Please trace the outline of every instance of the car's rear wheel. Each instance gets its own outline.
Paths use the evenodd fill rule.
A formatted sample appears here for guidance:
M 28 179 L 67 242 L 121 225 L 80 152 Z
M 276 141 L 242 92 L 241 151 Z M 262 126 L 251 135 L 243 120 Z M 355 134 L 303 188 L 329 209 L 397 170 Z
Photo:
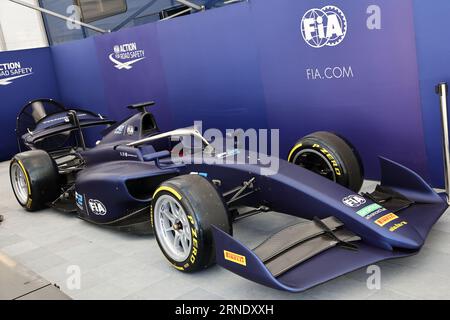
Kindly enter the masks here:
M 29 211 L 34 211 L 43 208 L 45 204 L 54 200 L 59 196 L 59 176 L 57 166 L 47 152 L 40 150 L 33 150 L 17 154 L 11 161 L 10 166 L 10 180 L 12 188 L 16 198 L 20 205 Z
M 315 132 L 299 140 L 291 150 L 288 157 L 288 161 L 318 174 L 343 186 L 353 191 L 358 192 L 362 185 L 364 177 L 363 167 L 358 153 L 354 147 L 347 141 L 335 134 L 328 132 Z
M 215 251 L 212 233 L 212 224 L 226 232 L 232 233 L 227 210 L 222 198 L 213 185 L 206 179 L 197 175 L 184 175 L 166 181 L 159 186 L 153 196 L 151 214 L 151 221 L 158 244 L 164 255 L 175 268 L 184 272 L 192 272 L 211 266 L 215 261 Z

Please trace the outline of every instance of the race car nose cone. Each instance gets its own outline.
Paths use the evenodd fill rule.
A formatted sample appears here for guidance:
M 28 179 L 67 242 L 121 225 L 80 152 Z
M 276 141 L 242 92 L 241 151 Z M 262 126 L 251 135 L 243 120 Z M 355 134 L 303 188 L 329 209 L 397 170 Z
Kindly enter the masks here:
M 421 248 L 424 244 L 424 240 L 414 227 L 410 226 L 404 221 L 393 224 L 389 229 L 391 241 L 390 242 L 393 247 L 398 248 L 404 249 L 417 250 Z

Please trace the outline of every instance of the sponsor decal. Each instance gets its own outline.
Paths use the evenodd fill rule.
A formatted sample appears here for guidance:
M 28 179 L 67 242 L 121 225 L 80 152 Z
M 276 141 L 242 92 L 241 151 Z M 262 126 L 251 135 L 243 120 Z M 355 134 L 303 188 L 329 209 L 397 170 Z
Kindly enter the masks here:
M 359 207 L 364 204 L 366 203 L 366 199 L 364 197 L 357 195 L 351 195 L 342 199 L 342 201 L 346 206 L 354 208 Z
M 198 242 L 198 230 L 195 221 L 191 215 L 188 215 L 187 217 L 190 223 L 192 242 L 192 247 L 191 254 L 189 258 L 189 263 L 194 264 L 197 258 L 198 254 L 198 247 L 199 249 Z M 183 268 L 188 268 L 190 264 L 186 263 Z
M 382 208 L 380 205 L 376 204 L 371 204 L 361 209 L 356 212 L 359 216 L 364 217 L 365 217 L 370 214 L 377 210 L 381 209 Z
M 335 6 L 328 5 L 322 8 L 314 8 L 307 11 L 301 19 L 301 31 L 304 41 L 310 46 L 314 48 L 321 48 L 326 46 L 331 47 L 339 45 L 345 38 L 347 31 L 347 20 L 345 15 L 342 10 Z
M 120 152 L 120 156 L 123 157 L 129 158 L 128 157 L 134 158 L 138 158 L 138 155 L 126 152 Z
M 208 178 L 208 174 L 203 172 L 190 172 L 191 175 L 199 175 L 206 178 L 207 176 Z
M 47 120 L 42 123 L 47 124 L 55 122 L 63 121 L 69 124 L 70 120 L 68 116 L 62 116 L 64 117 L 59 117 L 52 119 Z M 83 113 L 77 113 L 78 118 L 81 118 L 87 116 L 87 114 Z
M 134 64 L 146 58 L 144 50 L 139 49 L 138 44 L 134 42 L 132 43 L 123 44 L 119 45 L 115 45 L 113 48 L 114 52 L 109 55 L 109 60 L 113 63 L 115 68 L 119 70 L 128 70 L 132 69 Z
M 79 194 L 80 193 L 75 192 L 75 198 L 77 207 L 82 210 L 84 209 L 84 199 L 83 195 Z
M 134 126 L 130 125 L 128 125 L 126 131 L 127 135 L 131 135 L 130 136 L 134 134 Z
M 376 220 L 375 219 L 375 223 L 381 227 L 382 227 L 389 223 L 390 222 L 395 220 L 399 218 L 398 216 L 392 213 L 388 213 L 390 214 L 385 215 L 380 218 Z
M 382 213 L 387 211 L 387 209 L 383 208 L 381 208 L 371 213 L 364 217 L 368 220 L 370 220 L 376 216 L 377 216 Z
M 103 203 L 101 201 L 94 199 L 89 199 L 88 204 L 89 202 L 89 206 L 93 214 L 103 216 L 107 213 L 107 210 Z
M 337 162 L 327 149 L 326 149 L 322 147 L 318 144 L 314 144 L 313 147 L 314 148 L 319 150 L 322 154 L 326 156 L 331 163 L 336 174 L 336 175 L 340 176 L 342 175 L 341 171 Z M 363 198 L 364 199 L 364 203 L 365 203 L 365 199 Z
M 225 158 L 237 155 L 240 153 L 239 149 L 236 149 L 222 153 L 218 154 L 217 155 L 216 157 L 221 159 L 224 158 Z
M 32 75 L 33 73 L 33 68 L 28 66 L 28 67 L 24 66 L 21 62 L 10 62 L 8 63 L 0 63 L 0 86 L 4 86 L 12 84 L 15 80 Z
M 122 135 L 125 129 L 125 125 L 121 125 L 117 127 L 114 132 L 115 135 Z
M 229 251 L 224 250 L 224 256 L 225 260 L 226 260 L 239 264 L 243 266 L 246 266 L 246 257 L 242 255 L 237 254 Z
M 394 232 L 398 229 L 408 224 L 406 221 L 401 221 L 403 222 L 397 223 L 389 229 L 389 231 Z

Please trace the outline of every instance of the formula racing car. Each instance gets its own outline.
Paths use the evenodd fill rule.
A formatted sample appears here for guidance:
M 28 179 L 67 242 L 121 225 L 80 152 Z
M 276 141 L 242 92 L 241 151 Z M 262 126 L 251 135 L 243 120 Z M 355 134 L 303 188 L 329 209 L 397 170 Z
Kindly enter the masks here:
M 299 292 L 359 268 L 382 260 L 412 255 L 420 250 L 430 229 L 447 208 L 445 196 L 437 193 L 418 175 L 406 167 L 385 158 L 380 158 L 382 181 L 372 193 L 359 194 L 363 179 L 363 167 L 357 152 L 344 138 L 329 132 L 316 132 L 301 139 L 292 147 L 287 160 L 265 155 L 278 163 L 276 169 L 267 168 L 257 151 L 240 145 L 238 136 L 228 136 L 222 151 L 194 127 L 161 132 L 152 113 L 146 111 L 154 102 L 129 106 L 131 116 L 118 123 L 87 110 L 69 109 L 51 99 L 39 99 L 27 104 L 17 118 L 17 133 L 20 152 L 11 160 L 10 175 L 12 188 L 19 204 L 29 211 L 49 207 L 68 212 L 76 212 L 80 218 L 99 225 L 143 233 L 154 233 L 161 250 L 172 266 L 185 273 L 203 269 L 215 263 L 243 277 L 277 289 Z M 232 236 L 233 222 L 269 210 L 305 219 L 273 234 L 255 248 L 248 248 Z M 88 130 L 96 130 L 105 125 L 100 141 L 88 141 L 91 136 L 84 133 Z

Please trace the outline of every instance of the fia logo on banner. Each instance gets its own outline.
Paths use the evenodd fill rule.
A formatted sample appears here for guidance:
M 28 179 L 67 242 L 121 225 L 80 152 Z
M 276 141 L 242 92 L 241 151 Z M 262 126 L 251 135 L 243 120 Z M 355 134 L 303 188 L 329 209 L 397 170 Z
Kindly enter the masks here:
M 321 48 L 325 46 L 336 46 L 344 40 L 347 30 L 347 20 L 344 13 L 337 6 L 326 6 L 320 9 L 316 8 L 308 10 L 304 15 L 301 21 L 301 33 L 306 43 L 313 48 Z
M 145 59 L 145 51 L 138 49 L 137 43 L 126 43 L 128 44 L 115 45 L 113 48 L 114 52 L 109 55 L 109 60 L 113 63 L 115 68 L 119 70 L 128 70 L 132 69 L 134 64 L 144 59 Z
M 21 78 L 32 75 L 33 73 L 33 68 L 31 67 L 25 67 L 19 62 L 11 62 L 9 63 L 0 63 L 0 86 L 4 86 L 9 85 L 15 80 Z

